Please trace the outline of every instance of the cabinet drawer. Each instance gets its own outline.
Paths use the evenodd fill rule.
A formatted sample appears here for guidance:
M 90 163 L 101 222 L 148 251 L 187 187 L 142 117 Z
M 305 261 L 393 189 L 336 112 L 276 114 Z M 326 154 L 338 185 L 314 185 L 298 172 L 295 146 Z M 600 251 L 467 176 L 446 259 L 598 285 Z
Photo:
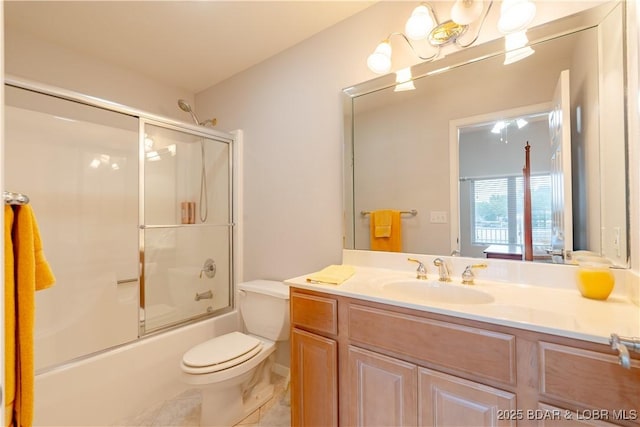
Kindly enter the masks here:
M 349 305 L 349 337 L 352 342 L 358 342 L 411 357 L 432 364 L 453 369 L 473 375 L 511 385 L 516 385 L 515 337 L 510 335 L 393 312 L 357 305 Z
M 541 400 L 548 398 L 566 403 L 571 407 L 585 407 L 597 410 L 604 410 L 613 415 L 635 414 L 635 418 L 640 417 L 640 362 L 632 360 L 631 369 L 627 370 L 618 365 L 618 358 L 614 355 L 543 342 L 539 342 L 540 360 L 540 388 Z M 632 422 L 640 425 L 640 418 Z
M 300 293 L 293 291 L 291 295 L 291 317 L 292 325 L 298 327 L 326 334 L 337 335 L 338 331 L 337 324 L 337 301 L 334 299 L 312 295 Z

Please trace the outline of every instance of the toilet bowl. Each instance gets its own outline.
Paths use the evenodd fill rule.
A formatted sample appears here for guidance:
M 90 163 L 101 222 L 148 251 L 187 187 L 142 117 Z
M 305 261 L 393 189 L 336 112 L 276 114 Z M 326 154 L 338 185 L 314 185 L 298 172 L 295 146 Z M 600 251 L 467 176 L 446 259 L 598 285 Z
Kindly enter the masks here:
M 289 331 L 288 287 L 280 282 L 261 280 L 238 284 L 239 311 L 244 321 L 247 332 L 232 332 L 212 339 L 195 346 L 185 353 L 181 362 L 182 379 L 187 383 L 202 388 L 202 399 L 201 426 L 232 426 L 266 403 L 273 396 L 273 385 L 271 381 L 271 373 L 277 341 L 287 340 Z

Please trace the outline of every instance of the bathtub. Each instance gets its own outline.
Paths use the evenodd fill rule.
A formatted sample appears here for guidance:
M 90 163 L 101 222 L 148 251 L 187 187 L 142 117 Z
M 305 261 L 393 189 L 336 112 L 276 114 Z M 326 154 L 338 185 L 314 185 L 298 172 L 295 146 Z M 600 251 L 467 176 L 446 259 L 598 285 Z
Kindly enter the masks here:
M 238 310 L 226 314 L 144 338 L 132 343 L 109 350 L 88 358 L 77 360 L 35 376 L 35 407 L 34 426 L 111 426 L 121 420 L 129 418 L 160 402 L 176 395 L 188 388 L 180 379 L 179 363 L 184 352 L 194 345 L 207 339 L 240 329 Z

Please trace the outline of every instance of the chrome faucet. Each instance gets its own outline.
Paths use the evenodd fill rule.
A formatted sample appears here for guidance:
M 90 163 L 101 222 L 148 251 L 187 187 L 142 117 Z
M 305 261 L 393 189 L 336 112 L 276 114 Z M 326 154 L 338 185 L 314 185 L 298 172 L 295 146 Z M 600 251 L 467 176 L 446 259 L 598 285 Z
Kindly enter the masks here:
M 416 259 L 410 258 L 408 258 L 408 261 L 418 263 L 418 266 L 416 272 L 416 278 L 422 280 L 426 280 L 427 278 L 427 271 L 425 265 L 420 261 Z
M 474 283 L 474 276 L 475 278 L 473 271 L 474 268 L 487 268 L 488 265 L 484 263 L 480 263 L 482 264 L 477 264 L 469 265 L 467 266 L 462 274 L 462 284 L 473 285 Z
M 450 275 L 450 271 L 446 261 L 444 259 L 440 258 L 436 258 L 433 262 L 436 267 L 437 265 L 439 272 L 439 281 L 446 282 L 450 282 L 451 280 Z

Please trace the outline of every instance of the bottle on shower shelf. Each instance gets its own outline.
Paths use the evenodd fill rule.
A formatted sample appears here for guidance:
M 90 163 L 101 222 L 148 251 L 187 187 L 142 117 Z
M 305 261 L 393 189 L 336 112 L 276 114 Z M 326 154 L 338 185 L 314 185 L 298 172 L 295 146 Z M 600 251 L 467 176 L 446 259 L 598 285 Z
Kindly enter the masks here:
M 196 212 L 195 202 L 181 202 L 181 224 L 195 224 L 195 220 Z

